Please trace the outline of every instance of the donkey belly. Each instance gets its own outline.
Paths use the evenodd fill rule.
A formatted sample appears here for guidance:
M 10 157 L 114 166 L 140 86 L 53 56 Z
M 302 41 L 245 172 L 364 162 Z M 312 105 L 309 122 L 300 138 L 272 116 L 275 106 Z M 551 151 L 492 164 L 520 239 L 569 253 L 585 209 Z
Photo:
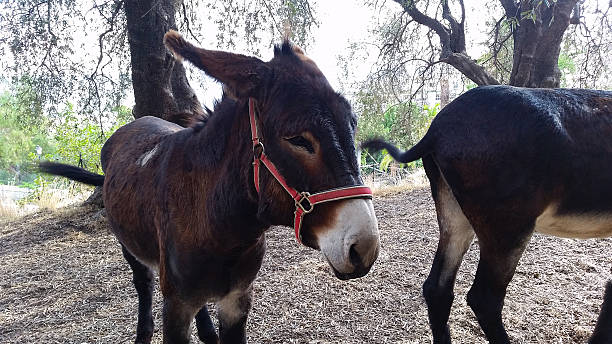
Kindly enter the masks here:
M 143 213 L 136 210 L 130 211 L 131 206 L 127 206 L 119 212 L 115 209 L 107 207 L 107 217 L 111 225 L 112 232 L 123 246 L 142 263 L 146 265 L 153 270 L 157 271 L 159 264 L 159 246 L 157 232 L 155 226 L 147 220 L 138 221 L 136 214 Z
M 602 238 L 612 236 L 612 212 L 586 213 L 570 213 L 558 214 L 556 205 L 549 205 L 544 211 L 536 220 L 535 230 L 540 233 L 569 238 L 579 238 L 583 239 L 594 238 Z
M 166 253 L 167 257 L 163 264 L 165 264 L 165 275 L 160 277 L 162 284 L 167 280 L 172 280 L 173 285 L 178 288 L 185 297 L 199 303 L 218 301 L 226 297 L 231 297 L 230 293 L 243 292 L 249 288 L 256 277 L 262 263 L 265 252 L 265 236 L 262 235 L 249 245 L 231 250 L 220 250 L 216 247 L 203 244 L 199 247 L 183 246 L 178 242 L 166 243 L 169 247 Z
M 156 270 L 159 263 L 159 246 L 156 219 L 159 212 L 157 202 L 159 198 L 153 181 L 155 177 L 154 169 L 142 169 L 136 162 L 111 161 L 106 172 L 103 194 L 108 217 L 114 234 L 123 245 L 142 263 Z

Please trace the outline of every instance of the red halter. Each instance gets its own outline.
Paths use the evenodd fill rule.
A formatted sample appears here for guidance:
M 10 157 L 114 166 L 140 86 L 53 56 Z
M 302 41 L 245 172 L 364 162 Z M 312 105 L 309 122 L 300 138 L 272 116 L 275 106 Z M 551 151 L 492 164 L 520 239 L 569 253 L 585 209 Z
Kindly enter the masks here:
M 345 199 L 356 198 L 372 198 L 372 191 L 367 187 L 361 185 L 337 188 L 313 194 L 306 192 L 300 192 L 288 185 L 286 181 L 264 152 L 264 147 L 258 132 L 255 111 L 255 100 L 249 97 L 249 111 L 254 157 L 253 165 L 254 169 L 254 181 L 255 187 L 258 193 L 260 192 L 259 177 L 260 163 L 262 163 L 290 195 L 294 199 L 296 207 L 294 221 L 294 226 L 296 238 L 299 243 L 302 243 L 301 236 L 301 228 L 302 220 L 304 215 L 313 211 L 315 205 L 321 203 Z

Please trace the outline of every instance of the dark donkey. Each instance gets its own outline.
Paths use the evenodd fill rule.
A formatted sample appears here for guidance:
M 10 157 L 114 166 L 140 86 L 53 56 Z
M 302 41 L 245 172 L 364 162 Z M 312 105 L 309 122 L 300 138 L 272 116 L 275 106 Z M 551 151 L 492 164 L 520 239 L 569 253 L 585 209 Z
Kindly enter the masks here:
M 612 281 L 607 282 L 606 290 L 604 296 L 604 300 L 602 304 L 600 314 L 594 331 L 589 341 L 589 344 L 607 344 L 612 343 Z
M 151 306 L 153 271 L 158 269 L 163 297 L 163 337 L 165 343 L 189 343 L 191 322 L 195 316 L 199 339 L 207 343 L 246 343 L 245 328 L 252 297 L 252 283 L 261 265 L 265 247 L 264 231 L 271 225 L 295 226 L 296 236 L 305 245 L 321 251 L 337 276 L 342 279 L 358 278 L 366 274 L 376 259 L 379 251 L 378 231 L 369 189 L 362 186 L 354 145 L 356 118 L 346 100 L 332 89 L 315 64 L 287 41 L 276 47 L 272 61 L 263 62 L 257 58 L 194 47 L 173 30 L 164 39 L 167 47 L 225 85 L 235 98 L 224 97 L 204 124 L 191 128 L 183 128 L 155 117 L 143 117 L 121 128 L 105 143 L 101 155 L 104 177 L 67 165 L 46 162 L 40 165 L 43 171 L 94 185 L 103 185 L 103 198 L 111 228 L 122 246 L 124 256 L 132 268 L 139 299 L 139 310 L 136 343 L 149 343 L 153 332 Z M 206 302 L 217 302 L 220 327 L 217 335 L 206 307 Z
M 440 231 L 440 239 L 430 273 L 422 289 L 427 304 L 430 325 L 435 343 L 450 343 L 450 335 L 447 323 L 454 296 L 453 289 L 457 271 L 467 249 L 476 234 L 480 250 L 480 258 L 474 282 L 467 296 L 467 300 L 488 340 L 493 343 L 508 343 L 509 339 L 502 323 L 501 313 L 507 286 L 512 278 L 517 264 L 534 231 L 564 237 L 587 238 L 612 236 L 612 93 L 603 91 L 551 89 L 529 89 L 501 86 L 489 86 L 470 90 L 446 106 L 435 118 L 425 136 L 410 150 L 403 152 L 383 140 L 374 140 L 364 143 L 364 147 L 387 150 L 399 162 L 409 162 L 422 158 L 435 203 Z

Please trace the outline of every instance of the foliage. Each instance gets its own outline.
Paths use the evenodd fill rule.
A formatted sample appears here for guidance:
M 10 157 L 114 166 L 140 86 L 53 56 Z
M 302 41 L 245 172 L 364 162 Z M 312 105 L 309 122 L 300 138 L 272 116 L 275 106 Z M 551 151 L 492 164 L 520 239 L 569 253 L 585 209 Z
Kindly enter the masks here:
M 100 121 L 110 114 L 118 105 L 125 101 L 131 85 L 131 55 L 129 50 L 126 11 L 126 3 L 122 0 L 71 0 L 57 1 L 35 0 L 0 0 L 0 53 L 4 57 L 0 62 L 3 78 L 13 83 L 23 75 L 28 75 L 36 95 L 49 115 L 61 114 L 65 109 L 57 107 L 71 101 L 79 114 Z M 318 24 L 308 0 L 258 0 L 246 1 L 220 0 L 165 0 L 157 1 L 131 0 L 142 7 L 158 6 L 162 2 L 170 2 L 175 10 L 177 29 L 198 42 L 204 38 L 208 46 L 217 44 L 222 48 L 234 47 L 237 41 L 245 45 L 250 52 L 258 54 L 262 40 L 272 42 L 284 34 L 283 24 L 287 23 L 298 43 L 308 43 L 310 29 Z M 200 76 L 199 71 L 191 76 Z
M 384 150 L 381 152 L 383 157 L 382 158 L 379 164 L 379 169 L 386 172 L 389 168 L 389 167 L 394 160 L 392 156 L 385 150 Z
M 357 142 L 362 142 L 373 137 L 381 137 L 392 142 L 401 148 L 405 149 L 414 145 L 424 136 L 432 121 L 439 111 L 440 105 L 419 107 L 413 103 L 396 103 L 388 104 L 389 100 L 382 93 L 361 91 L 357 96 L 357 109 L 360 114 L 356 138 Z M 385 150 L 372 155 L 370 153 L 362 154 L 361 163 L 366 173 L 372 171 L 372 166 L 381 171 L 387 171 L 394 160 Z M 404 167 L 412 168 L 419 165 L 417 163 L 411 163 Z
M 18 84 L 0 95 L 0 183 L 13 183 L 32 182 L 36 176 L 30 162 L 37 146 L 46 152 L 54 150 L 54 143 L 49 137 L 49 119 L 43 116 L 41 103 L 28 83 L 25 81 Z
M 372 94 L 367 94 L 361 93 L 359 98 L 357 106 L 360 116 L 356 138 L 358 142 L 363 141 L 372 137 L 383 137 L 403 147 L 409 147 L 415 144 L 424 134 L 432 120 L 439 110 L 439 103 L 432 107 L 426 105 L 421 110 L 415 103 L 406 103 L 402 102 L 389 105 L 382 99 Z
M 559 54 L 558 66 L 561 73 L 561 87 L 572 87 L 571 76 L 575 75 L 576 69 L 576 64 L 573 58 L 567 52 L 563 51 Z
M 26 187 L 32 190 L 27 196 L 21 199 L 17 203 L 20 205 L 31 203 L 41 198 L 45 193 L 48 189 L 49 185 L 49 181 L 43 175 L 37 175 L 33 182 L 23 183 L 20 187 Z
M 96 123 L 80 117 L 75 113 L 71 104 L 67 104 L 65 111 L 52 119 L 43 115 L 42 107 L 33 90 L 25 83 L 21 83 L 0 95 L 0 183 L 15 184 L 34 189 L 39 189 L 43 182 L 38 177 L 35 164 L 41 159 L 56 160 L 81 166 L 100 173 L 100 151 L 104 142 L 118 127 L 128 122 L 131 118 L 131 110 L 126 107 L 115 108 L 112 114 L 114 125 L 109 128 L 105 128 Z M 38 155 L 36 151 L 37 146 L 43 154 Z
M 45 155 L 45 159 L 56 160 L 75 165 L 97 173 L 102 173 L 100 161 L 100 154 L 103 144 L 112 134 L 116 130 L 121 126 L 127 124 L 126 111 L 124 107 L 116 109 L 117 117 L 116 123 L 109 129 L 105 130 L 100 125 L 88 122 L 84 122 L 77 117 L 70 106 L 68 110 L 63 114 L 62 123 L 57 129 L 55 133 L 54 139 L 56 143 L 56 149 L 54 153 Z
M 218 1 L 208 1 L 200 0 L 200 7 L 205 7 L 211 21 L 217 25 L 217 33 L 216 38 L 218 48 L 224 48 L 235 49 L 239 42 L 256 55 L 261 55 L 262 42 L 269 46 L 278 42 L 285 34 L 286 28 L 292 41 L 303 47 L 308 46 L 311 42 L 310 32 L 318 23 L 315 17 L 315 13 L 310 5 L 311 0 L 279 0 L 275 1 L 263 0 L 241 1 L 226 0 Z
M 107 113 L 123 99 L 129 82 L 129 55 L 127 51 L 127 34 L 121 27 L 126 21 L 121 9 L 123 2 L 119 0 L 105 1 L 96 0 L 85 2 L 81 0 L 49 1 L 33 0 L 7 0 L 0 7 L 0 49 L 5 57 L 0 64 L 7 80 L 14 82 L 23 75 L 28 75 L 35 93 L 45 108 L 45 113 L 51 115 L 61 113 L 63 109 L 57 108 L 73 98 L 81 114 Z

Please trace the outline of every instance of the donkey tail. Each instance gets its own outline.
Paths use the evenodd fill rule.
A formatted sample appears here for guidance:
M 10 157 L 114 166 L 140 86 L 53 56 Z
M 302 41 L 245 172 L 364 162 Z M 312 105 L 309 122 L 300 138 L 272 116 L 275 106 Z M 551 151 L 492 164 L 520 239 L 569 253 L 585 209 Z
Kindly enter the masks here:
M 601 311 L 593 334 L 588 343 L 591 344 L 608 343 L 612 342 L 612 281 L 607 282 L 606 290 L 604 296 L 604 300 L 602 304 Z
M 426 136 L 414 146 L 406 151 L 402 151 L 392 144 L 380 138 L 369 139 L 361 144 L 361 148 L 375 152 L 386 149 L 391 156 L 398 162 L 403 163 L 411 162 L 421 158 L 431 151 L 428 136 Z
M 105 176 L 93 173 L 81 168 L 71 165 L 46 161 L 39 163 L 38 167 L 41 172 L 64 177 L 86 184 L 96 186 L 103 186 Z

